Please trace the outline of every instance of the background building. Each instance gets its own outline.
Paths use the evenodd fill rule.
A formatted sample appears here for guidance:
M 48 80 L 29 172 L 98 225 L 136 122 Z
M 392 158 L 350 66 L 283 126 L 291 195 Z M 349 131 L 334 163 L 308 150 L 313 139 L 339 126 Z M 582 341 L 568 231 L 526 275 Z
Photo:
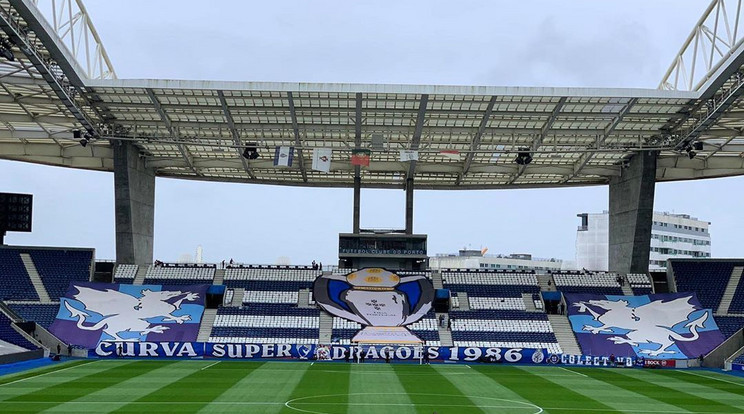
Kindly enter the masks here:
M 666 212 L 654 212 L 653 220 L 649 266 L 650 271 L 666 271 L 666 260 L 670 258 L 704 258 L 711 257 L 711 237 L 709 231 L 709 222 L 700 220 L 687 214 L 673 214 Z M 581 220 L 576 239 L 576 264 L 578 268 L 584 268 L 590 270 L 608 270 L 608 250 L 609 216 L 608 211 L 600 213 L 582 213 L 577 215 Z
M 538 271 L 574 269 L 576 267 L 572 263 L 553 258 L 548 259 L 540 258 L 533 258 L 531 254 L 510 254 L 506 255 L 496 254 L 485 254 L 485 250 L 470 250 L 464 249 L 455 254 L 439 254 L 429 259 L 429 267 L 433 269 L 448 268 L 466 268 L 501 269 L 522 270 L 533 269 Z

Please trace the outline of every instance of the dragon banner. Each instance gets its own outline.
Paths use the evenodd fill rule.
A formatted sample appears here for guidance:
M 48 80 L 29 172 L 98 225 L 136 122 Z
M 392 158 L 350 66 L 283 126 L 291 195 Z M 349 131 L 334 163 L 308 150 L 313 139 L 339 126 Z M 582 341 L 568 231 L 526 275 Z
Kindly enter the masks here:
M 627 356 L 660 359 L 691 359 L 706 354 L 723 342 L 724 338 L 713 318 L 712 310 L 703 308 L 694 293 L 655 294 L 640 296 L 624 296 L 569 293 L 565 295 L 570 323 L 583 353 L 587 355 L 604 355 Z
M 179 342 L 196 341 L 201 320 L 204 310 L 207 285 L 170 286 L 114 284 L 83 282 L 76 282 L 71 284 L 65 296 L 60 298 L 60 307 L 55 320 L 50 328 L 51 332 L 66 343 L 94 349 L 100 341 L 132 342 L 155 341 L 174 341 Z

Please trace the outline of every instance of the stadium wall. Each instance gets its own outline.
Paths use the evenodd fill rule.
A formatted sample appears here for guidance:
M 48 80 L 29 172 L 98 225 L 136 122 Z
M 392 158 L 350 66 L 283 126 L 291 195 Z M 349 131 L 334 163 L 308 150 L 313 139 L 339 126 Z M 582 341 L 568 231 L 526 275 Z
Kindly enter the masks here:
M 705 356 L 703 364 L 703 367 L 710 368 L 724 368 L 724 361 L 744 346 L 744 329 L 741 329 L 734 334 Z

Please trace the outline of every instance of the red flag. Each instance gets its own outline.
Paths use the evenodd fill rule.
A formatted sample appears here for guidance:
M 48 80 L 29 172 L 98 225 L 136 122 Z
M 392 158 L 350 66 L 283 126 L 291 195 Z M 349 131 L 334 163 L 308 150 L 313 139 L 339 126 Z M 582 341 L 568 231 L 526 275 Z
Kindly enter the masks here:
M 370 155 L 371 151 L 367 149 L 353 149 L 352 152 L 351 161 L 351 165 L 365 166 L 368 167 L 370 163 Z
M 453 160 L 459 161 L 460 159 L 460 152 L 457 150 L 443 150 L 439 152 L 440 155 Z

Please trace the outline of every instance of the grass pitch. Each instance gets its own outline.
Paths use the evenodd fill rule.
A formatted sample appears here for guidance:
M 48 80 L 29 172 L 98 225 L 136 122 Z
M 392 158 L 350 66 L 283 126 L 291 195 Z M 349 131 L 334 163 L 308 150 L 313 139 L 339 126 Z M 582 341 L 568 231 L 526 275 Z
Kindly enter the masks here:
M 36 370 L 0 377 L 0 413 L 58 412 L 81 413 L 302 413 L 320 414 L 412 413 L 486 413 L 490 414 L 575 413 L 656 413 L 683 414 L 744 413 L 744 378 L 703 370 L 688 371 L 586 368 L 547 366 L 364 364 L 290 362 L 183 361 L 96 360 L 92 361 L 74 361 Z

